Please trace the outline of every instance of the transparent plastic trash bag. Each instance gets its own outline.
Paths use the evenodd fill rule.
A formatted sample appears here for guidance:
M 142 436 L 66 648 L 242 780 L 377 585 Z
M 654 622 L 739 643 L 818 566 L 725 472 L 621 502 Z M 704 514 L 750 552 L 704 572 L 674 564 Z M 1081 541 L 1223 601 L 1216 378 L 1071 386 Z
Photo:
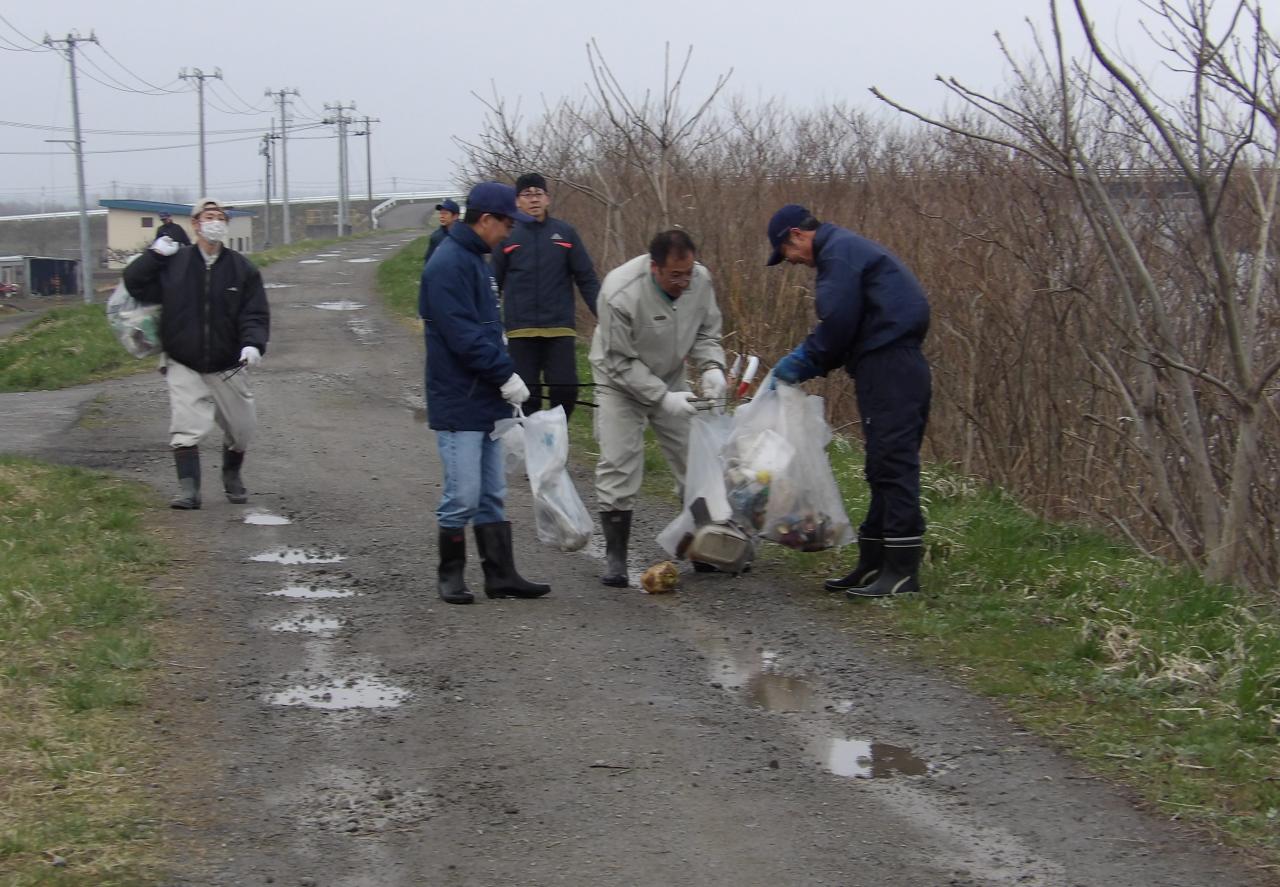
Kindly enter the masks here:
M 160 354 L 162 350 L 160 338 L 160 318 L 161 306 L 157 304 L 143 304 L 134 299 L 121 281 L 115 288 L 106 305 L 106 313 L 109 324 L 123 347 L 135 358 L 144 358 Z
M 773 387 L 763 384 L 753 401 L 738 408 L 733 417 L 734 425 L 724 449 L 725 481 L 728 498 L 736 520 L 769 540 L 800 551 L 818 551 L 847 544 L 855 538 L 825 450 L 832 436 L 824 415 L 824 399 L 806 394 L 797 387 L 781 384 Z
M 575 488 L 567 470 L 568 448 L 567 420 L 563 406 L 552 407 L 517 419 L 514 426 L 520 429 L 523 445 L 524 463 L 533 494 L 536 531 L 541 542 L 565 551 L 576 551 L 586 546 L 593 531 L 593 521 Z M 516 444 L 509 441 L 513 427 L 504 420 L 497 424 L 490 437 L 503 440 L 504 454 L 514 453 Z
M 729 521 L 734 515 L 726 494 L 724 465 L 722 452 L 734 423 L 730 415 L 714 411 L 699 411 L 691 420 L 687 455 L 683 510 L 658 534 L 657 541 L 662 548 L 677 559 L 683 559 L 692 535 L 699 524 L 692 513 L 692 505 L 700 499 L 705 503 L 705 521 L 717 523 Z

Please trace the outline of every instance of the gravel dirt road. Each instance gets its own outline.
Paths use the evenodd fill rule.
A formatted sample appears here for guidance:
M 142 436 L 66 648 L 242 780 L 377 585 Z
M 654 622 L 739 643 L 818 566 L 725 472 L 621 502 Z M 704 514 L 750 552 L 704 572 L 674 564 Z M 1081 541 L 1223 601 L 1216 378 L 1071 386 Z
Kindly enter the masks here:
M 599 545 L 572 555 L 549 550 L 535 540 L 528 491 L 514 478 L 509 502 L 522 572 L 555 587 L 549 598 L 446 606 L 434 596 L 434 518 L 440 480 L 434 445 L 423 422 L 421 336 L 388 318 L 373 294 L 375 265 L 410 236 L 393 232 L 266 268 L 273 313 L 272 345 L 254 380 L 263 430 L 245 465 L 250 505 L 232 506 L 219 494 L 216 446 L 206 449 L 204 509 L 157 516 L 179 541 L 181 561 L 161 584 L 167 609 L 155 721 L 169 763 L 153 788 L 170 805 L 175 885 L 315 885 L 321 887 L 548 885 L 863 885 L 881 887 L 1157 887 L 1271 884 L 1241 856 L 1135 807 L 1132 799 L 1017 728 L 999 708 L 909 661 L 849 619 L 849 608 L 774 566 L 740 577 L 687 573 L 679 593 L 661 598 L 599 585 Z M 167 397 L 159 375 L 148 375 L 56 393 L 0 396 L 0 450 L 114 471 L 169 492 L 174 485 L 166 443 Z M 673 511 L 656 501 L 638 511 L 633 569 L 660 559 L 654 538 Z M 577 487 L 592 507 L 589 473 L 580 472 Z M 471 544 L 470 582 L 482 585 Z

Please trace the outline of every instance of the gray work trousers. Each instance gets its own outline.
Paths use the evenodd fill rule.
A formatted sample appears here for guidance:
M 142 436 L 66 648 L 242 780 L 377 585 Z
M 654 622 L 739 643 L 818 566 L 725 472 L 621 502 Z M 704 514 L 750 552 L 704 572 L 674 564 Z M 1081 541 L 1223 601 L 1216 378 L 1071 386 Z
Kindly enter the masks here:
M 676 481 L 678 497 L 683 498 L 690 424 L 687 417 L 672 417 L 656 405 L 651 407 L 640 403 L 623 393 L 600 386 L 596 388 L 597 407 L 594 418 L 595 436 L 600 452 L 595 475 L 597 500 L 600 511 L 632 510 L 643 479 L 644 457 L 644 434 L 646 426 L 651 427 Z
M 167 362 L 166 378 L 169 390 L 171 411 L 170 446 L 174 448 L 196 446 L 211 434 L 216 425 L 223 430 L 225 447 L 242 452 L 246 451 L 255 434 L 257 426 L 256 405 L 248 382 L 249 371 L 244 368 L 217 373 L 200 373 L 170 358 Z

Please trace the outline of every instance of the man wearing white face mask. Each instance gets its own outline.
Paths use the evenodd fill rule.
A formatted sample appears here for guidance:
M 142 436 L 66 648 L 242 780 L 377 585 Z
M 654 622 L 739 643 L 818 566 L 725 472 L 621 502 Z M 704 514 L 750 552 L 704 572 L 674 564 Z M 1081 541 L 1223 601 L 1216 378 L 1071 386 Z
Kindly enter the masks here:
M 258 366 L 265 352 L 270 330 L 269 307 L 259 270 L 241 254 L 223 245 L 228 235 L 228 210 L 216 200 L 205 198 L 193 205 L 192 216 L 196 245 L 182 246 L 163 236 L 124 269 L 123 280 L 130 294 L 142 303 L 161 304 L 161 338 L 166 358 L 171 411 L 170 440 L 181 491 L 169 504 L 178 510 L 201 508 L 199 444 L 219 426 L 223 432 L 222 477 L 225 494 L 231 503 L 246 503 L 248 495 L 240 474 L 245 452 L 257 429 L 256 409 L 246 369 Z

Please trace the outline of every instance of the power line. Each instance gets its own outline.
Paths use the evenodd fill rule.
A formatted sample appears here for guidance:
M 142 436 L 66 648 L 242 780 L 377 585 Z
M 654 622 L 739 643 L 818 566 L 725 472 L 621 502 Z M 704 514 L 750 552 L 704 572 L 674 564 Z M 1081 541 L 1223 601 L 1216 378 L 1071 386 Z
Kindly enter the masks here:
M 197 130 L 172 131 L 109 130 L 105 129 L 82 129 L 82 133 L 100 135 L 149 136 L 188 136 L 197 135 Z M 71 131 L 71 127 L 8 121 L 0 121 L 0 126 L 7 126 L 24 129 L 39 130 L 53 132 L 66 132 Z M 251 133 L 259 132 L 260 128 L 252 128 L 217 130 L 206 130 L 206 134 L 217 135 L 225 135 Z
M 186 91 L 185 89 L 169 89 L 170 86 L 180 82 L 176 79 L 163 86 L 158 86 L 145 79 L 138 75 L 122 63 L 103 46 L 99 43 L 98 48 L 120 68 L 150 89 L 156 92 L 152 94 L 175 94 Z
M 17 51 L 42 52 L 51 51 L 53 48 L 33 39 L 27 35 L 1 14 L 0 15 L 0 20 L 11 29 L 25 40 L 32 45 L 32 48 L 19 47 L 17 44 L 12 44 Z
M 220 81 L 219 88 L 225 87 L 238 102 L 248 110 L 244 111 L 236 111 L 233 113 L 242 114 L 254 114 L 259 115 L 268 113 L 271 109 L 269 105 L 267 108 L 259 108 L 248 103 L 229 83 L 225 81 Z
M 162 146 L 94 150 L 82 152 L 87 155 L 94 154 L 107 154 L 140 153 L 190 148 L 199 146 L 199 142 Z M 0 156 L 43 156 L 55 152 L 49 151 L 0 151 Z M 250 135 L 236 138 L 206 141 L 209 145 L 234 143 L 257 140 L 258 135 Z M 296 131 L 305 131 L 317 128 L 324 124 L 313 124 Z M 322 138 L 331 139 L 336 137 L 329 135 Z M 304 141 L 315 137 L 304 137 Z
M 81 56 L 85 62 L 104 77 L 112 82 L 108 82 L 83 71 L 86 77 L 117 91 L 134 94 L 149 95 L 159 95 L 166 94 L 166 92 L 159 92 L 153 89 L 143 90 L 124 82 L 100 66 L 87 53 Z

